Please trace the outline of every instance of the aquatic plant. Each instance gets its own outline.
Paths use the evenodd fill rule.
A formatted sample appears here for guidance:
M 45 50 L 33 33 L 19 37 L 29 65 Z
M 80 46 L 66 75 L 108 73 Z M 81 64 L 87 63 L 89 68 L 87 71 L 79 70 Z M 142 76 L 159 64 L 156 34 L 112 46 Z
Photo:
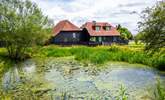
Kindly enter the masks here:
M 122 84 L 121 87 L 120 86 L 118 97 L 117 95 L 116 100 L 128 100 L 128 94 L 126 93 L 126 89 Z
M 155 87 L 153 87 L 149 89 L 148 90 L 148 94 L 150 94 L 146 97 L 152 100 L 165 100 L 165 87 L 163 82 L 161 82 L 160 77 L 158 77 L 156 83 L 155 82 Z
M 157 100 L 165 100 L 165 90 L 162 86 L 160 82 L 160 79 L 157 79 L 156 88 L 154 92 L 154 99 Z
M 13 86 L 10 88 L 6 90 L 5 88 L 5 90 L 2 88 L 0 88 L 0 98 L 3 100 L 49 100 L 50 96 L 47 96 L 47 92 L 51 91 L 53 90 L 47 87 L 49 86 L 48 83 L 43 83 L 42 80 L 27 80 L 23 78 L 25 80 L 21 80 L 21 82 L 14 86 Z

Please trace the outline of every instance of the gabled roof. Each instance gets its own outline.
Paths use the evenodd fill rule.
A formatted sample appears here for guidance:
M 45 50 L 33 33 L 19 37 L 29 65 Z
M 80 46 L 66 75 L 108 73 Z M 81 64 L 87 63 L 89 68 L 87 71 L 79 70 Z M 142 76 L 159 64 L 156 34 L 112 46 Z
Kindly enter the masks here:
M 84 24 L 81 28 L 85 29 L 83 28 L 87 29 L 87 30 L 91 37 L 92 36 L 120 36 L 120 34 L 115 27 L 114 27 L 110 24 L 106 22 L 88 22 Z M 99 31 L 96 31 L 93 27 L 95 26 L 100 26 L 101 28 Z M 107 31 L 104 29 L 102 28 L 105 27 L 106 26 L 111 26 L 111 29 L 108 31 Z
M 77 27 L 77 26 L 73 24 L 69 21 L 68 20 L 65 20 L 61 21 L 58 23 L 57 24 L 53 29 L 53 34 L 54 36 L 61 32 L 62 31 L 81 31 L 81 29 Z

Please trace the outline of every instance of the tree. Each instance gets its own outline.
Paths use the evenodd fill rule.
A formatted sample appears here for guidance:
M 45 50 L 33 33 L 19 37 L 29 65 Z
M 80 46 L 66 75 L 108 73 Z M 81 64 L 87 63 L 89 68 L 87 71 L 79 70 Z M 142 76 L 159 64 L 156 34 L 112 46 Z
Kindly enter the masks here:
M 143 37 L 143 33 L 139 32 L 134 38 L 136 44 L 138 44 L 139 41 L 143 41 L 144 40 Z
M 4 42 L 8 52 L 9 57 L 16 60 L 20 60 L 24 58 L 26 49 L 31 46 L 35 45 L 36 44 L 42 44 L 48 37 L 49 36 L 45 33 L 48 33 L 48 29 L 50 28 L 51 24 L 46 16 L 43 15 L 42 12 L 35 3 L 30 2 L 32 1 L 26 0 L 0 0 L 0 10 L 1 8 L 0 15 L 0 40 Z
M 122 39 L 129 40 L 133 38 L 133 36 L 129 30 L 127 28 L 123 27 L 119 24 L 118 26 L 117 24 L 117 30 L 120 32 L 121 36 Z
M 163 47 L 165 47 L 165 1 L 160 1 L 162 2 L 159 2 L 154 6 L 151 8 L 147 8 L 143 11 L 142 15 L 143 13 L 142 19 L 144 19 L 140 22 L 139 23 L 139 31 L 143 33 L 143 41 L 145 42 L 146 46 L 145 50 L 157 50 Z

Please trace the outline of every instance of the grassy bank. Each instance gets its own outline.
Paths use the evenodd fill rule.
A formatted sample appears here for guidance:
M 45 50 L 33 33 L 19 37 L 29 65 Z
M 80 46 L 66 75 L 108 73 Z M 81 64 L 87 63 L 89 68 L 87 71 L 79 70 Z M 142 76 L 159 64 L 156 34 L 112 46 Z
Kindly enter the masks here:
M 154 67 L 161 70 L 165 70 L 165 49 L 162 50 L 153 54 L 149 54 L 143 51 L 143 47 L 133 47 L 129 45 L 127 46 L 102 46 L 94 47 L 78 46 L 66 47 L 62 47 L 51 45 L 50 46 L 40 47 L 36 47 L 32 49 L 33 48 L 29 48 L 27 52 L 32 58 L 38 57 L 42 58 L 51 57 L 61 57 L 74 56 L 76 60 L 86 63 L 92 63 L 98 65 L 103 64 L 109 61 L 121 61 L 125 62 L 142 64 Z M 0 48 L 0 66 L 3 65 L 4 59 L 7 59 L 3 57 L 6 55 L 6 51 L 4 48 Z M 0 67 L 0 71 L 2 68 L 3 67 Z
M 34 51 L 36 52 L 31 52 L 31 55 L 33 55 L 33 57 L 59 57 L 74 56 L 76 60 L 84 62 L 88 62 L 99 65 L 102 64 L 103 64 L 109 61 L 122 61 L 131 63 L 135 63 L 142 64 L 150 66 L 157 68 L 161 70 L 165 70 L 165 50 L 162 50 L 153 54 L 149 54 L 143 51 L 143 48 L 137 48 L 126 46 L 107 46 L 89 47 L 81 46 L 67 47 L 49 46 L 45 46 L 47 47 L 36 48 L 38 49 Z M 30 49 L 29 51 L 31 51 Z

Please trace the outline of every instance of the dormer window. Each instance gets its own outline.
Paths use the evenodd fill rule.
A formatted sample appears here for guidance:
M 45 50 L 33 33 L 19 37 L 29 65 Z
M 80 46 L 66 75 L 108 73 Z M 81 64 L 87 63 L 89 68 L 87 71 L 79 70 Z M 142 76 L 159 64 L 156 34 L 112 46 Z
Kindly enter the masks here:
M 111 30 L 111 26 L 104 26 L 104 30 L 109 31 Z
M 101 26 L 100 28 L 100 26 L 95 26 L 95 30 L 98 31 L 100 31 Z

